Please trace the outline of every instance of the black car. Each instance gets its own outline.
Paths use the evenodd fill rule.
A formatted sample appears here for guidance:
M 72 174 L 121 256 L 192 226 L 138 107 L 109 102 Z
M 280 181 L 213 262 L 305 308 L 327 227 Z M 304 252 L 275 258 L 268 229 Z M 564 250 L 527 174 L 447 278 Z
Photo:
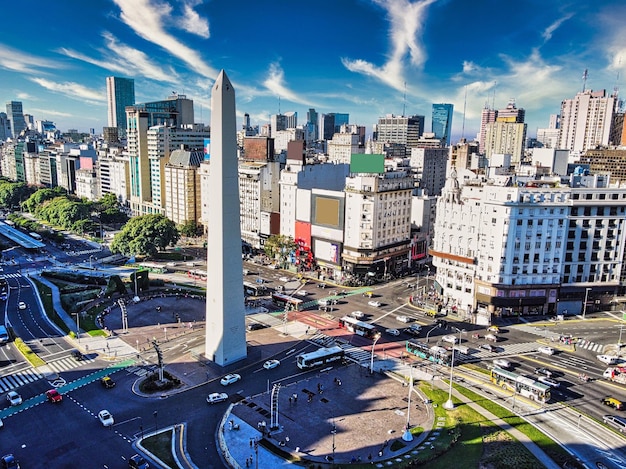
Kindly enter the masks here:
M 420 335 L 420 331 L 410 327 L 409 328 L 405 328 L 401 331 L 415 337 L 417 337 Z
M 129 458 L 129 468 L 136 469 L 147 469 L 150 467 L 149 464 L 145 458 L 138 454 L 136 454 Z
M 109 389 L 115 387 L 115 381 L 109 376 L 105 376 L 100 379 L 101 386 L 102 385 L 104 388 Z
M 16 458 L 15 458 L 13 454 L 6 454 L 0 458 L 0 467 L 3 469 L 20 469 L 20 465 Z
M 260 323 L 254 322 L 249 324 L 248 323 L 247 330 L 249 331 L 253 331 L 263 329 L 267 327 L 266 325 Z
M 553 374 L 551 371 L 544 367 L 539 367 L 541 368 L 535 368 L 534 373 L 539 375 L 543 375 L 549 378 L 551 378 Z
M 83 358 L 83 354 L 80 351 L 76 349 L 72 349 L 70 353 L 73 358 L 78 361 L 82 361 L 84 357 Z

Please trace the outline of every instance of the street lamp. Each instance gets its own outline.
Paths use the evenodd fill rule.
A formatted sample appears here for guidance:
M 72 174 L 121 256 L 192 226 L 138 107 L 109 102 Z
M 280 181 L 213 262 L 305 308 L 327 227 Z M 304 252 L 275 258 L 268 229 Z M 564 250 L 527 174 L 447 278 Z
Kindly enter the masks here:
M 373 368 L 374 358 L 375 346 L 378 340 L 380 339 L 381 335 L 380 333 L 377 333 L 374 337 L 371 354 L 370 373 L 371 374 L 373 374 Z
M 583 319 L 585 319 L 587 307 L 588 296 L 589 292 L 592 288 L 589 287 L 585 289 L 585 296 L 583 308 Z
M 158 432 L 158 422 L 157 418 L 158 414 L 158 411 L 155 410 L 153 413 L 153 415 L 155 419 L 155 436 Z
M 410 366 L 410 381 L 408 397 L 407 418 L 405 430 L 402 436 L 402 440 L 409 442 L 413 440 L 413 436 L 410 430 L 410 416 L 411 400 L 411 396 L 413 389 L 413 384 L 414 384 L 412 372 L 414 366 Z
M 92 261 L 94 258 L 93 254 L 92 256 L 91 254 L 89 257 L 89 262 L 90 270 L 94 270 L 92 268 Z
M 332 430 L 331 428 L 332 442 L 332 456 L 331 467 L 334 467 L 335 455 L 335 448 L 336 450 L 335 441 L 335 436 L 337 432 L 335 424 L 333 418 Z
M 429 341 L 429 336 L 432 331 L 438 328 L 439 328 L 439 324 L 436 324 L 434 327 L 429 330 L 426 336 L 426 343 L 430 342 Z
M 443 405 L 444 409 L 450 410 L 454 409 L 454 404 L 452 400 L 452 394 L 453 372 L 454 365 L 455 349 L 453 345 L 452 352 L 452 357 L 450 369 L 449 397 L 447 401 Z M 453 327 L 459 334 L 459 345 L 461 342 L 461 333 L 466 331 L 465 330 Z
M 78 343 L 80 343 L 80 326 L 79 322 L 80 312 L 76 312 L 76 327 L 77 331 L 76 334 Z

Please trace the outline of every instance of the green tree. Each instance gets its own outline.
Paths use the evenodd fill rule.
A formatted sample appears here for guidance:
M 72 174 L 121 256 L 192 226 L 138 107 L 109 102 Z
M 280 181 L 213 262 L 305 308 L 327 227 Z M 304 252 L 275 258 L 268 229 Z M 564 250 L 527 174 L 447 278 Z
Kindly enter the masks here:
M 158 251 L 162 251 L 169 245 L 175 245 L 179 239 L 180 235 L 174 223 L 163 215 L 156 214 L 133 217 L 114 238 L 110 248 L 112 253 L 120 253 L 128 255 L 143 255 L 154 256 Z
M 128 216 L 122 211 L 122 207 L 115 194 L 105 194 L 101 199 L 94 204 L 94 210 L 97 211 L 101 222 L 106 224 L 109 223 L 124 223 L 128 220 Z
M 10 209 L 14 207 L 19 207 L 22 202 L 28 199 L 35 189 L 23 183 L 19 182 L 20 183 L 3 180 L 4 181 L 0 181 L 0 206 L 6 209 Z
M 296 249 L 296 244 L 292 237 L 281 235 L 271 235 L 265 243 L 264 250 L 267 256 L 271 259 L 278 259 L 279 263 L 284 266 L 288 257 Z
M 66 190 L 61 187 L 56 187 L 52 189 L 48 188 L 39 189 L 30 196 L 22 205 L 25 210 L 33 214 L 37 208 L 43 205 L 45 201 L 51 200 L 57 197 L 62 197 L 67 195 Z
M 197 237 L 200 233 L 200 228 L 195 220 L 188 220 L 181 225 L 180 224 L 178 228 L 181 235 L 187 237 Z

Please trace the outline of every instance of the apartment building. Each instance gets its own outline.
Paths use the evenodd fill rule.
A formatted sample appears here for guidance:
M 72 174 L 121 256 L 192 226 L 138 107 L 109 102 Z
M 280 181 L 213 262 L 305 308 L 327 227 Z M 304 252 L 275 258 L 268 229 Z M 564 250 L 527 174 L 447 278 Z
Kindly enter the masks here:
M 190 221 L 201 223 L 201 180 L 198 169 L 204 158 L 204 150 L 188 150 L 181 148 L 172 152 L 167 163 L 164 168 L 164 190 L 166 203 L 165 208 L 165 216 L 177 224 L 183 224 Z

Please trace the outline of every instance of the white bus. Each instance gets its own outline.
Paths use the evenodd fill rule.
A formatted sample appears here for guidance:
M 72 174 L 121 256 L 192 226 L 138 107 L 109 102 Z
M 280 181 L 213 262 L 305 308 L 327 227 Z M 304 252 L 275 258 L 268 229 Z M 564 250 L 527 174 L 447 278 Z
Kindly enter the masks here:
M 508 389 L 529 399 L 543 403 L 550 401 L 550 386 L 513 372 L 494 367 L 491 371 L 491 381 L 504 389 Z
M 29 235 L 31 237 L 36 240 L 41 241 L 42 239 L 41 235 L 38 235 L 40 234 L 34 232 L 30 232 Z
M 327 364 L 342 359 L 344 355 L 344 350 L 338 346 L 332 346 L 334 347 L 322 348 L 312 352 L 301 354 L 296 357 L 297 365 L 300 369 L 308 369 Z

